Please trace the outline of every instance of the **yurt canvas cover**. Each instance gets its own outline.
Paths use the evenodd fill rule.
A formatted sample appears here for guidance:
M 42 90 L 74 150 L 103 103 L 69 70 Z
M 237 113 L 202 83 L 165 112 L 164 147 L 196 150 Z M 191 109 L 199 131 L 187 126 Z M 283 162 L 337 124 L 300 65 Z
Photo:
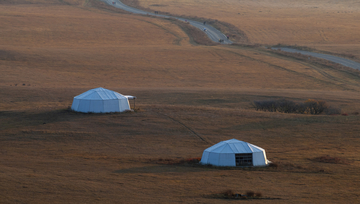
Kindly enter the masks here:
M 89 113 L 89 112 L 96 113 L 120 112 L 122 112 L 130 109 L 129 103 L 127 98 L 119 93 L 107 89 L 99 88 L 92 89 L 74 97 L 71 109 L 78 112 Z
M 234 139 L 230 139 L 232 140 L 223 141 L 212 146 L 204 150 L 200 163 L 205 164 L 209 164 L 217 166 L 266 166 L 268 163 L 266 156 L 265 150 L 259 147 L 252 144 Z

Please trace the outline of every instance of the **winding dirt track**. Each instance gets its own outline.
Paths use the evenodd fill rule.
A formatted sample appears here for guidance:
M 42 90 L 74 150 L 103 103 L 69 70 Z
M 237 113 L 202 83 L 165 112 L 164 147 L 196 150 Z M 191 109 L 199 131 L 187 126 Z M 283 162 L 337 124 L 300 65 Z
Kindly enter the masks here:
M 283 47 L 279 48 L 272 48 L 275 49 L 279 49 L 282 51 L 294 53 L 299 53 L 303 55 L 307 55 L 310 56 L 327 60 L 333 62 L 355 69 L 360 70 L 360 63 L 347 59 L 331 55 L 325 54 L 317 53 L 306 51 L 289 48 Z
M 185 22 L 189 22 L 191 25 L 196 27 L 205 32 L 210 39 L 215 42 L 219 42 L 219 40 L 222 40 L 221 44 L 232 44 L 233 42 L 227 39 L 227 37 L 222 33 L 220 31 L 209 25 L 204 25 L 203 23 L 178 17 L 170 16 L 143 11 L 135 8 L 133 8 L 122 3 L 121 1 L 117 0 L 101 0 L 103 1 L 110 5 L 115 7 L 132 13 L 144 15 L 148 15 L 166 18 L 172 18 Z
M 227 39 L 227 37 L 222 33 L 220 31 L 209 25 L 204 25 L 203 23 L 183 18 L 178 17 L 170 16 L 148 12 L 128 6 L 124 4 L 118 0 L 101 0 L 108 4 L 117 8 L 122 9 L 129 12 L 142 15 L 148 15 L 166 18 L 173 18 L 185 22 L 189 22 L 191 25 L 203 30 L 212 41 L 217 42 L 222 41 L 221 44 L 232 44 L 233 42 Z M 316 53 L 287 48 L 279 48 L 283 51 L 288 52 L 294 52 L 323 59 L 349 67 L 355 69 L 360 70 L 360 63 L 347 59 L 330 55 Z

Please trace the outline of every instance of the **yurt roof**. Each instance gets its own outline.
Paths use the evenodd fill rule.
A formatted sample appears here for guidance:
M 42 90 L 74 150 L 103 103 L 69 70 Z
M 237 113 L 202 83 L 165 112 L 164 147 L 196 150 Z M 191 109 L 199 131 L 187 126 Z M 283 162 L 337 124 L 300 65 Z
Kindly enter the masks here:
M 235 139 L 231 139 L 229 140 L 223 141 L 216 144 L 206 149 L 205 151 L 217 153 L 246 153 L 261 152 L 265 150 L 255 145 L 242 141 Z
M 126 99 L 126 97 L 121 94 L 117 92 L 113 91 L 100 87 L 98 88 L 92 89 L 85 92 L 79 95 L 74 97 L 74 98 L 78 99 L 97 100 L 103 100 L 122 99 Z

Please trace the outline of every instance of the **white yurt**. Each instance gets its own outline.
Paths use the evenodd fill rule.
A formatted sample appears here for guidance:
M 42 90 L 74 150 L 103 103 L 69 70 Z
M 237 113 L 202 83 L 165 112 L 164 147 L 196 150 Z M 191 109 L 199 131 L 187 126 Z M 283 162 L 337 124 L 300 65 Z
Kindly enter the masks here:
M 216 166 L 266 166 L 269 161 L 267 160 L 265 150 L 259 147 L 252 144 L 234 139 L 223 141 L 212 146 L 204 150 L 200 163 L 203 164 L 210 164 Z
M 76 112 L 91 113 L 100 113 L 119 112 L 123 112 L 131 109 L 128 100 L 128 98 L 124 96 L 119 93 L 106 89 L 100 87 L 100 88 L 91 89 L 79 95 L 74 97 L 71 109 Z

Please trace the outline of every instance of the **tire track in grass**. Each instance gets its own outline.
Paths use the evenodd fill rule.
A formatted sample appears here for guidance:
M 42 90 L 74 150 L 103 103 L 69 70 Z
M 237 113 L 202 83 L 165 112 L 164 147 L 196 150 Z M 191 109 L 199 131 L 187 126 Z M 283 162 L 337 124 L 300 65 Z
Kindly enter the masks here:
M 360 85 L 358 81 L 354 82 L 355 81 L 349 81 L 350 78 L 354 80 L 354 76 L 357 80 L 359 80 L 360 76 L 355 76 L 350 72 L 346 70 L 342 70 L 337 68 L 330 65 L 323 64 L 320 62 L 315 62 L 313 63 L 304 61 L 295 57 L 291 56 L 284 56 L 278 53 L 274 53 L 272 54 L 277 55 L 278 58 L 288 60 L 292 59 L 298 63 L 305 65 L 317 72 L 321 75 L 328 79 L 335 81 L 339 83 L 346 83 L 353 86 L 360 87 Z M 331 70 L 335 72 L 339 73 L 344 76 L 348 77 L 345 79 L 338 77 L 332 75 L 326 72 L 324 69 Z M 324 59 L 313 57 L 314 59 L 325 60 L 329 62 L 331 62 L 331 61 Z M 353 69 L 351 68 L 349 67 L 349 69 Z M 350 89 L 348 90 L 352 90 L 354 89 Z
M 349 90 L 356 91 L 356 90 L 346 87 L 342 85 L 337 84 L 330 81 L 326 81 L 303 73 L 297 72 L 293 70 L 277 65 L 261 60 L 245 55 L 238 53 L 234 51 L 226 50 L 228 52 L 245 58 L 258 62 L 265 64 L 271 67 L 275 68 L 279 70 L 285 71 L 307 78 L 309 78 L 320 83 L 326 84 L 328 85 L 330 84 L 335 86 L 339 86 L 344 89 Z
M 212 142 L 207 139 L 206 139 L 197 133 L 192 129 L 190 127 L 183 123 L 179 120 L 172 117 L 166 114 L 162 113 L 152 110 L 152 112 L 156 113 L 156 114 L 164 116 L 169 119 L 181 125 L 191 132 L 192 133 L 198 138 L 203 141 L 209 144 L 213 144 L 213 142 Z
M 310 63 L 306 63 L 306 62 L 299 60 L 295 59 L 293 59 L 297 61 L 297 63 L 298 63 L 313 69 L 315 71 L 324 77 L 330 80 L 332 80 L 341 83 L 345 83 L 345 82 L 349 83 L 351 82 L 347 81 L 343 79 L 336 77 L 328 73 L 322 69 Z M 289 57 L 281 57 L 277 56 L 277 58 L 283 59 L 285 60 L 289 60 Z M 272 56 L 272 55 L 265 52 L 266 53 L 262 52 L 260 53 L 265 54 L 268 56 Z M 360 86 L 359 84 L 357 84 L 351 83 L 352 84 L 350 85 Z M 335 71 L 340 71 L 338 70 L 337 70 L 333 69 Z M 331 66 L 329 69 L 332 69 Z

